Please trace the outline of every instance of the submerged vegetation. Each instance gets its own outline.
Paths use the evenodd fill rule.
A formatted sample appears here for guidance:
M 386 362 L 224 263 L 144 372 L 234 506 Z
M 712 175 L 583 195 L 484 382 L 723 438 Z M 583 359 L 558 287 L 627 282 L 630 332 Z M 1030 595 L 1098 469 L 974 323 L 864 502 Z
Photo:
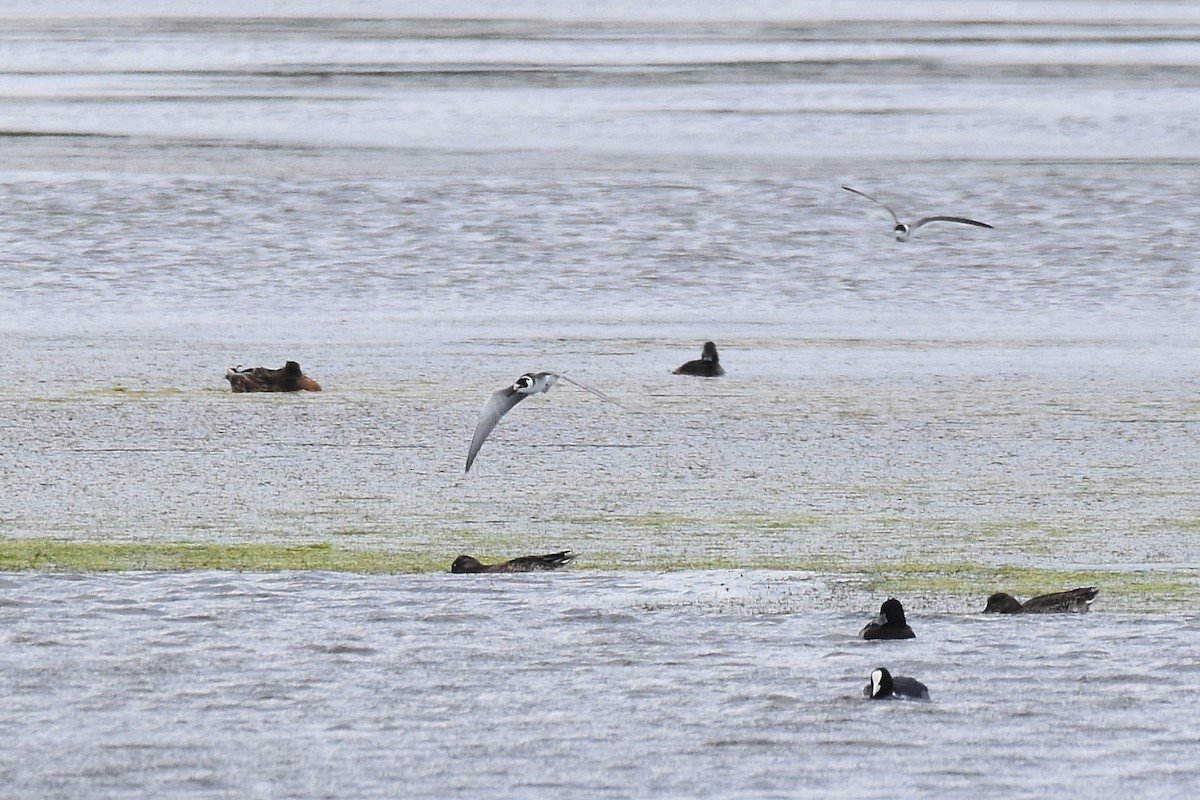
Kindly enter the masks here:
M 1178 607 L 1193 607 L 1200 592 L 1200 572 L 1180 570 L 1085 570 L 1057 569 L 1012 565 L 985 565 L 970 563 L 927 564 L 902 563 L 882 565 L 868 571 L 871 576 L 866 587 L 880 594 L 900 594 L 917 593 L 985 596 L 995 591 L 1003 591 L 1027 599 L 1033 595 L 1085 586 L 1098 586 L 1106 605 L 1127 610 L 1147 611 Z
M 966 562 L 904 562 L 866 563 L 825 555 L 789 560 L 775 556 L 738 563 L 726 556 L 681 558 L 633 563 L 616 551 L 590 550 L 571 570 L 659 569 L 663 570 L 740 569 L 787 570 L 850 578 L 865 591 L 880 595 L 946 595 L 981 599 L 996 590 L 1023 597 L 1080 586 L 1101 586 L 1104 607 L 1132 611 L 1154 611 L 1193 606 L 1200 594 L 1200 571 L 1181 569 L 1145 570 L 1079 570 Z M 457 551 L 411 553 L 379 548 L 353 548 L 328 543 L 104 542 L 38 538 L 0 539 L 0 570 L 69 572 L 230 570 L 259 572 L 309 570 L 380 574 L 445 572 Z M 484 559 L 500 560 L 519 553 L 482 550 L 475 554 Z
M 199 570 L 268 571 L 299 570 L 320 570 L 369 573 L 393 573 L 416 572 L 448 569 L 449 559 L 395 552 L 344 548 L 325 543 L 299 544 L 227 543 L 93 542 L 35 538 L 0 540 L 0 569 L 95 572 L 106 571 L 150 570 L 178 571 Z

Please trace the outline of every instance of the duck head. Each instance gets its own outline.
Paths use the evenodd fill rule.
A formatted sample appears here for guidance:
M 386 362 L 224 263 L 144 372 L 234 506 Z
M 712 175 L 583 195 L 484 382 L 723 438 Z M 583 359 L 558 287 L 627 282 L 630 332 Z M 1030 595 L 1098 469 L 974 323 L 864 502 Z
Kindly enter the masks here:
M 890 598 L 881 605 L 880 613 L 876 619 L 878 624 L 898 627 L 902 627 L 907 624 L 903 607 L 899 600 L 894 598 Z
M 461 555 L 454 560 L 451 566 L 451 572 L 455 574 L 464 574 L 481 572 L 484 568 L 483 564 L 473 557 L 466 555 Z
M 1021 610 L 1021 603 L 1009 594 L 1002 592 L 992 594 L 988 599 L 984 613 L 1015 613 Z

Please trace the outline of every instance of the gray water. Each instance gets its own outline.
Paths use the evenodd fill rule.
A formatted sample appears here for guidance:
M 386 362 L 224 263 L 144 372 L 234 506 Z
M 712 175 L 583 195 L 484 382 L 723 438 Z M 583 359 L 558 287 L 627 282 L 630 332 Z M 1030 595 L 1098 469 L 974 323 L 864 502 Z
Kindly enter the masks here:
M 254 0 L 185 10 L 172 3 L 4 3 L 0 17 L 0 541 L 310 543 L 403 554 L 440 567 L 462 551 L 497 557 L 573 547 L 582 556 L 563 574 L 465 580 L 447 575 L 7 572 L 0 580 L 0 783 L 4 797 L 193 796 L 1045 796 L 1051 792 L 1195 795 L 1200 407 L 1197 356 L 1200 15 L 1191 3 L 632 4 L 276 3 Z M 993 586 L 970 571 L 1001 566 L 1102 582 L 1095 612 L 1081 619 L 987 619 L 977 613 L 989 591 L 1051 591 L 1063 585 Z M 468 477 L 461 472 L 470 432 L 486 394 L 528 369 L 560 369 L 623 400 L 620 409 L 567 385 L 522 404 L 499 425 Z M 326 390 L 307 397 L 231 396 L 221 375 L 234 364 L 275 366 L 295 358 Z M 840 185 L 873 193 L 907 219 L 944 212 L 991 221 L 994 231 L 932 224 L 906 245 L 891 240 L 887 214 Z M 919 639 L 874 645 L 853 636 L 887 594 L 902 594 Z M 933 702 L 867 704 L 858 692 L 880 663 L 928 683 Z M 707 338 L 718 342 L 729 375 L 713 383 L 670 376 Z
M 719 571 L 687 574 L 600 573 L 502 577 L 186 574 L 5 576 L 3 671 L 7 688 L 3 721 L 6 796 L 26 796 L 553 796 L 892 797 L 908 795 L 1007 797 L 1124 792 L 1136 796 L 1187 797 L 1196 790 L 1197 616 L 1097 614 L 1091 619 L 925 615 L 912 618 L 917 640 L 867 643 L 853 636 L 864 614 L 813 609 L 838 586 L 815 575 Z M 860 695 L 870 668 L 886 662 L 929 685 L 932 701 L 868 702 Z

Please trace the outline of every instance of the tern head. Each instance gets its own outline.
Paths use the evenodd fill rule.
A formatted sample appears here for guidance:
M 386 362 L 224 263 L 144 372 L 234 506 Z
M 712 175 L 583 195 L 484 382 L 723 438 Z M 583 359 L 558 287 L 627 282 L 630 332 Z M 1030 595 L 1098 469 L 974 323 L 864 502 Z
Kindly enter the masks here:
M 511 392 L 525 395 L 529 395 L 546 392 L 559 381 L 560 375 L 552 372 L 532 372 L 523 374 L 511 386 Z
M 911 226 L 905 223 L 898 223 L 893 230 L 895 237 L 898 242 L 905 242 L 909 240 L 911 233 Z

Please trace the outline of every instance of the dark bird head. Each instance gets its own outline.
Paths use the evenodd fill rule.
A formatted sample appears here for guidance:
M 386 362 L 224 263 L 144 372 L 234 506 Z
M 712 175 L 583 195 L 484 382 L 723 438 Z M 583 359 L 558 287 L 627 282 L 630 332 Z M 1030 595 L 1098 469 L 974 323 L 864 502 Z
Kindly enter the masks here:
M 883 667 L 879 667 L 872 671 L 870 678 L 870 682 L 864 690 L 864 694 L 871 699 L 881 699 L 893 695 L 894 691 L 894 684 L 893 679 L 889 671 Z
M 483 571 L 484 565 L 476 559 L 467 555 L 461 555 L 454 560 L 451 566 L 451 572 L 455 574 L 459 574 L 478 573 Z
M 998 592 L 993 594 L 988 598 L 985 613 L 1017 613 L 1021 608 L 1021 603 L 1009 594 L 1002 592 Z
M 701 360 L 706 362 L 717 363 L 719 360 L 716 344 L 710 341 L 703 344 Z
M 904 676 L 892 676 L 886 668 L 879 667 L 872 671 L 868 685 L 863 689 L 863 694 L 871 699 L 884 699 L 892 697 L 902 697 L 919 700 L 929 700 L 929 694 L 928 687 L 916 679 Z
M 890 598 L 881 605 L 879 620 L 882 624 L 893 626 L 901 627 L 907 624 L 903 607 L 899 600 L 894 598 Z
M 281 371 L 282 375 L 279 381 L 279 389 L 290 392 L 302 390 L 311 391 L 321 391 L 320 385 L 312 379 L 304 375 L 297 361 L 287 361 Z

